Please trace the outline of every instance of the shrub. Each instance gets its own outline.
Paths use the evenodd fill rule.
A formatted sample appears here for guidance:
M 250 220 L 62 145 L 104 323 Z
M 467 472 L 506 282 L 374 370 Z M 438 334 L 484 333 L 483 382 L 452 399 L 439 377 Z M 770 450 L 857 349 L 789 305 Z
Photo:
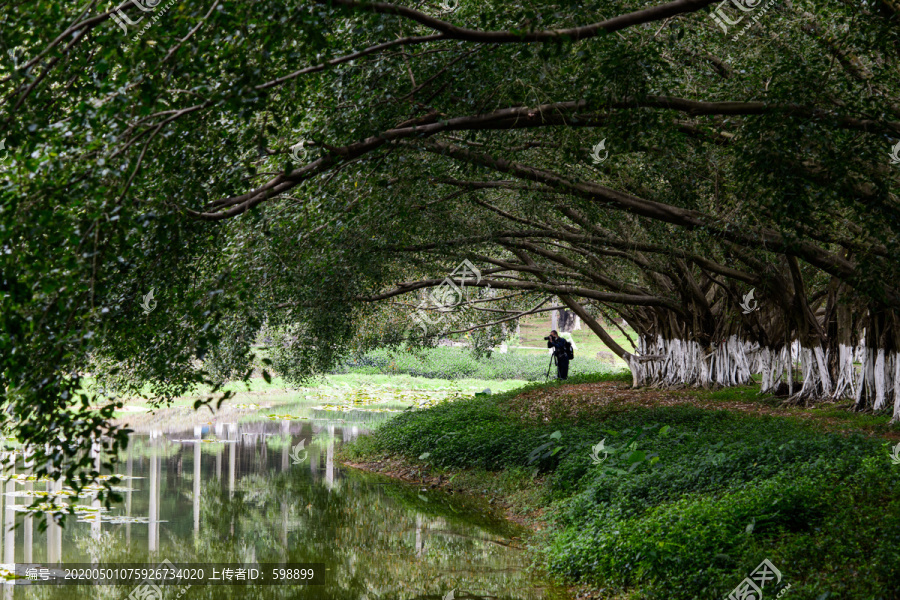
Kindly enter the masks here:
M 544 381 L 548 370 L 549 356 L 534 354 L 511 353 L 503 354 L 494 352 L 490 357 L 477 358 L 467 349 L 455 347 L 437 347 L 413 352 L 407 351 L 374 350 L 344 363 L 332 372 L 337 373 L 359 372 L 364 373 L 404 374 L 421 377 L 454 380 L 468 378 L 483 379 L 521 379 L 529 381 Z M 579 357 L 570 364 L 570 377 L 582 373 L 610 373 L 615 371 L 610 365 L 590 358 Z M 550 370 L 550 378 L 555 377 L 555 368 Z

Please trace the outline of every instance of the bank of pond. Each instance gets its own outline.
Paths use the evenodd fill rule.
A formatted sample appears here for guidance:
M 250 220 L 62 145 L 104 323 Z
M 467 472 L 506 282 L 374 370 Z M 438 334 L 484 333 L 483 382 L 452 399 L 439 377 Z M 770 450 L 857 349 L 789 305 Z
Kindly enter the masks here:
M 683 406 L 617 408 L 585 418 L 561 416 L 544 419 L 527 418 L 521 404 L 530 401 L 520 391 L 449 402 L 395 416 L 342 450 L 346 459 L 360 462 L 402 458 L 404 462 L 474 495 L 500 500 L 511 513 L 529 515 L 546 528 L 531 538 L 535 564 L 588 598 L 655 599 L 773 598 L 783 594 L 795 599 L 888 600 L 900 598 L 900 460 L 891 457 L 893 442 L 859 433 L 835 433 L 794 419 Z

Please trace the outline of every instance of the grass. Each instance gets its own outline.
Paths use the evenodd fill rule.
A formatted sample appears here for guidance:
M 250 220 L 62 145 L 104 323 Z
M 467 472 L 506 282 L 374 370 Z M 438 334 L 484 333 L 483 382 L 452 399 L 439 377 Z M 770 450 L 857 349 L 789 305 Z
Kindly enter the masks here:
M 583 358 L 596 359 L 598 352 L 604 352 L 612 368 L 626 368 L 626 363 L 612 353 L 606 345 L 582 322 L 582 329 L 573 331 L 572 336 L 577 347 L 576 354 L 576 360 Z M 543 339 L 549 332 L 551 328 L 551 320 L 549 316 L 535 316 L 522 319 L 520 323 L 520 346 L 543 347 L 547 344 Z M 634 349 L 628 339 L 613 325 L 608 326 L 604 325 L 604 330 L 621 346 L 630 352 Z M 625 330 L 636 343 L 637 337 L 632 329 L 626 326 Z M 536 353 L 540 351 L 520 349 L 515 352 L 528 353 Z
M 555 417 L 546 422 L 524 421 L 506 408 L 529 397 L 566 389 L 558 384 L 534 384 L 506 394 L 476 397 L 401 414 L 342 451 L 355 461 L 393 455 L 447 474 L 457 473 L 453 485 L 482 496 L 502 498 L 521 512 L 543 512 L 551 527 L 535 541 L 535 551 L 553 575 L 581 585 L 589 598 L 665 599 L 724 598 L 766 557 L 784 574 L 780 587 L 766 586 L 764 597 L 773 597 L 789 582 L 791 599 L 891 600 L 900 596 L 900 467 L 892 466 L 884 442 L 853 432 L 834 433 L 795 419 L 698 408 L 692 406 L 638 407 L 592 419 Z M 752 388 L 695 394 L 713 402 L 751 401 Z M 594 465 L 590 449 L 603 439 L 602 463 Z
M 377 350 L 344 364 L 336 373 L 379 374 L 406 374 L 418 377 L 442 379 L 457 381 L 472 378 L 486 380 L 511 380 L 542 381 L 547 377 L 549 362 L 547 350 L 530 353 L 517 351 L 506 353 L 493 352 L 490 357 L 476 358 L 468 349 L 456 347 L 438 347 L 418 351 L 404 350 L 397 351 Z M 616 370 L 614 366 L 576 352 L 576 358 L 570 364 L 570 376 L 589 373 L 606 373 Z M 555 376 L 555 367 L 549 369 L 551 378 Z
M 250 397 L 258 395 L 270 396 L 266 400 L 283 404 L 304 398 L 312 390 L 320 390 L 343 386 L 347 388 L 378 387 L 411 390 L 452 390 L 462 393 L 476 393 L 488 388 L 495 392 L 515 389 L 530 381 L 544 380 L 548 375 L 548 354 L 494 353 L 489 357 L 476 358 L 469 349 L 454 347 L 439 347 L 412 352 L 402 349 L 398 351 L 376 350 L 339 366 L 333 373 L 314 378 L 301 387 L 290 387 L 281 377 L 271 376 L 269 383 L 262 377 L 253 377 L 247 381 L 226 382 L 215 394 L 230 392 L 234 395 L 229 402 L 235 404 L 251 402 Z M 585 357 L 577 357 L 570 365 L 570 376 L 581 373 L 605 373 L 615 370 L 610 365 Z M 197 399 L 208 397 L 213 389 L 209 386 L 199 385 L 189 393 L 173 399 L 168 407 L 191 407 Z M 140 408 L 152 408 L 147 398 L 134 397 L 127 400 L 127 405 Z M 83 377 L 81 391 L 98 392 L 97 385 L 93 377 Z M 147 384 L 141 391 L 142 395 L 149 396 L 152 388 Z M 554 377 L 555 369 L 550 369 L 550 377 Z

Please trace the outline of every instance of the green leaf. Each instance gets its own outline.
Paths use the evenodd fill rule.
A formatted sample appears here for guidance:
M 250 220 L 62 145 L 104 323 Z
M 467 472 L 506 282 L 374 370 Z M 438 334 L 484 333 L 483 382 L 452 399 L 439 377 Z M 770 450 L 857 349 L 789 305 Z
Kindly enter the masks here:
M 425 452 L 419 456 L 419 460 L 426 460 L 429 456 L 430 458 L 430 452 Z
M 642 451 L 634 451 L 626 458 L 625 462 L 629 464 L 637 463 L 646 460 L 646 453 Z

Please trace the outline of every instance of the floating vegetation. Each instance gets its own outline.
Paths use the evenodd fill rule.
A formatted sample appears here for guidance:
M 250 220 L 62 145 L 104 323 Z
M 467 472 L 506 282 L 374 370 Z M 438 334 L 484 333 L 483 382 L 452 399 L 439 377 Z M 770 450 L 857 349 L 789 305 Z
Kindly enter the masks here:
M 147 517 L 134 517 L 122 515 L 101 515 L 101 521 L 105 523 L 114 524 L 150 524 L 151 520 Z M 166 521 L 158 521 L 161 522 L 168 522 Z
M 373 413 L 396 413 L 403 412 L 403 410 L 395 409 L 369 408 L 364 408 L 342 405 L 321 405 L 313 408 L 319 410 L 342 412 L 349 412 L 353 411 Z
M 199 438 L 185 439 L 171 440 L 172 442 L 189 443 L 236 443 L 236 440 L 220 439 L 213 437 L 208 438 Z
M 71 507 L 75 515 L 81 517 L 85 515 L 95 515 L 103 512 L 107 512 L 111 509 L 101 506 L 97 507 L 79 505 L 71 506 L 66 503 L 43 502 L 32 508 L 27 505 L 17 505 L 7 506 L 17 512 L 34 513 L 67 513 Z
M 93 513 L 83 514 L 75 521 L 85 523 L 98 523 L 96 522 L 111 524 L 151 524 L 149 517 L 133 517 L 122 515 L 113 515 L 97 513 Z M 168 521 L 156 521 L 162 523 Z
M 72 497 L 76 496 L 75 492 L 70 488 L 66 487 L 61 490 L 54 491 L 32 490 L 26 490 L 10 492 L 2 494 L 9 497 L 44 498 Z M 105 489 L 103 486 L 95 485 L 84 486 L 81 493 L 76 497 L 82 498 L 90 497 Z M 133 488 L 114 486 L 109 489 L 115 492 L 120 492 L 134 491 Z
M 292 415 L 282 415 L 270 414 L 266 417 L 272 420 L 295 420 L 306 419 L 309 417 L 303 417 Z
M 166 520 L 151 521 L 148 517 L 137 517 L 122 515 L 117 515 L 97 513 L 82 514 L 76 522 L 89 523 L 95 523 L 99 522 L 113 525 L 130 524 L 150 524 L 151 522 L 162 523 L 169 522 Z
M 256 409 L 260 408 L 260 405 L 259 405 L 255 403 L 243 404 L 244 403 L 235 405 L 235 408 L 243 410 Z
M 18 474 L 10 477 L 9 479 L 18 483 L 36 482 L 56 481 L 44 476 L 38 477 L 34 475 L 22 474 Z M 98 481 L 107 481 L 116 478 L 120 480 L 139 479 L 144 479 L 144 477 L 113 474 L 101 475 L 95 478 Z
M 98 484 L 88 484 L 82 488 L 82 493 L 87 492 L 92 493 L 101 491 L 107 489 L 103 486 Z M 110 486 L 110 490 L 117 492 L 122 492 L 133 491 L 133 488 L 117 486 Z
M 76 493 L 70 488 L 67 487 L 60 490 L 48 491 L 39 490 L 11 492 L 4 494 L 5 495 L 15 497 L 32 497 L 47 498 L 70 497 L 75 497 Z
M 31 513 L 44 512 L 52 513 L 53 512 L 63 512 L 67 506 L 65 503 L 61 504 L 47 503 L 40 503 L 37 507 L 31 508 L 26 505 L 13 505 L 12 508 L 17 512 L 27 512 Z
M 88 514 L 83 516 L 80 518 L 76 519 L 76 522 L 84 522 L 93 523 L 98 521 L 102 522 L 102 516 L 99 514 Z
M 398 404 L 419 408 L 428 408 L 444 402 L 457 400 L 472 395 L 462 393 L 456 389 L 422 390 L 405 390 L 388 387 L 348 388 L 318 390 L 316 396 L 306 395 L 306 399 L 318 400 L 322 403 L 314 408 L 319 410 L 340 411 L 360 410 L 366 412 L 379 412 L 390 413 L 403 412 L 403 409 L 395 408 Z M 379 404 L 390 404 L 392 408 L 373 408 Z

